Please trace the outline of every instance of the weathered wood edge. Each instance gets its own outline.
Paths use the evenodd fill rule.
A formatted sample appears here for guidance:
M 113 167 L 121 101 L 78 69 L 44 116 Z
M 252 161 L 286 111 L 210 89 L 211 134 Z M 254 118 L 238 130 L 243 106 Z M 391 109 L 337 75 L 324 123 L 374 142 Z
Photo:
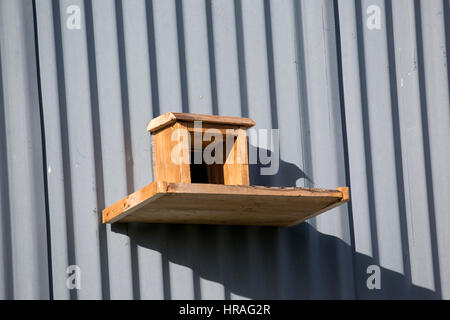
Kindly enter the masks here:
M 310 196 L 333 197 L 340 199 L 343 197 L 342 191 L 337 189 L 301 188 L 303 187 L 275 187 L 257 186 L 249 185 L 251 186 L 233 185 L 211 184 L 194 183 L 190 184 L 178 183 L 167 183 L 167 193 L 199 194 L 197 193 L 206 194 L 230 194 L 268 196 L 284 196 L 288 197 L 305 196 Z
M 157 131 L 172 124 L 177 121 L 185 121 L 190 122 L 197 121 L 201 121 L 205 123 L 218 124 L 227 124 L 237 126 L 246 127 L 246 128 L 254 126 L 255 122 L 249 118 L 244 118 L 228 116 L 222 116 L 210 115 L 198 114 L 182 113 L 168 112 L 153 119 L 148 122 L 147 127 L 147 131 L 152 132 L 152 133 Z
M 290 224 L 286 225 L 286 227 L 291 227 L 314 217 L 322 213 L 332 209 L 341 205 L 349 201 L 349 188 L 347 187 L 339 187 L 335 189 L 341 192 L 342 196 L 338 201 L 332 204 L 327 206 L 311 215 L 302 218 Z
M 163 181 L 156 181 L 133 193 L 112 205 L 106 208 L 102 212 L 102 220 L 103 224 L 108 223 L 113 223 L 127 216 L 142 207 L 158 198 L 166 193 L 167 187 L 167 183 Z
M 104 209 L 102 213 L 102 217 L 103 223 L 113 223 L 120 220 L 142 207 L 164 195 L 172 193 L 194 194 L 198 193 L 209 194 L 231 194 L 254 195 L 262 196 L 266 195 L 271 196 L 284 196 L 289 197 L 306 196 L 304 197 L 325 196 L 334 197 L 337 201 L 331 205 L 327 206 L 311 215 L 286 226 L 292 226 L 342 204 L 349 200 L 349 191 L 348 187 L 341 187 L 333 190 L 325 189 L 301 188 L 278 188 L 258 186 L 231 186 L 203 184 L 192 184 L 170 183 L 163 181 L 156 181 L 128 196 L 116 203 Z
M 150 120 L 147 125 L 147 131 L 151 132 L 153 133 L 176 122 L 177 120 L 176 116 L 172 112 L 168 112 Z

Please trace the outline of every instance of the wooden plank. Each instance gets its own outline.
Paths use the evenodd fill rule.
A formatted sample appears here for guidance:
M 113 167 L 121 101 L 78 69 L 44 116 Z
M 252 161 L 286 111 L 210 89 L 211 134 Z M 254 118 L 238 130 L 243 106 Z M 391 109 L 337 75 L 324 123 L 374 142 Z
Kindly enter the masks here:
M 247 138 L 246 133 L 244 129 L 240 128 L 231 152 L 227 156 L 225 162 L 223 166 L 224 176 L 224 185 L 243 185 L 248 186 L 250 185 L 249 174 L 248 162 L 247 143 Z
M 248 118 L 244 118 L 227 116 L 205 115 L 201 114 L 177 113 L 173 112 L 169 112 L 162 115 L 151 120 L 150 121 L 147 126 L 147 131 L 155 132 L 165 127 L 169 126 L 177 121 L 183 121 L 188 122 L 201 121 L 204 123 L 217 124 L 238 126 L 247 128 L 255 125 L 255 123 L 252 119 Z
M 163 195 L 167 189 L 167 182 L 156 181 L 146 186 L 116 203 L 103 210 L 102 215 L 102 219 L 103 223 L 113 223 L 126 214 L 129 214 L 143 206 L 149 202 L 157 198 L 156 194 Z
M 335 189 L 307 188 L 299 187 L 277 187 L 255 186 L 233 186 L 225 185 L 201 184 L 167 183 L 167 188 L 166 192 L 171 193 L 186 193 L 209 194 L 225 194 L 269 196 L 301 197 L 331 197 L 341 200 L 344 196 L 342 190 L 348 189 L 347 187 L 343 187 Z
M 190 159 L 190 152 L 188 140 L 188 136 L 182 137 L 183 131 L 179 129 L 186 129 L 181 123 L 176 123 L 171 126 L 154 134 L 152 138 L 153 140 L 152 152 L 153 160 L 153 169 L 154 179 L 158 181 L 189 183 L 191 183 L 189 157 Z M 172 152 L 176 152 L 175 159 L 172 159 Z M 184 161 L 183 156 L 187 156 L 187 162 Z M 172 135 L 174 135 L 176 139 L 172 140 Z
M 118 221 L 123 222 L 178 223 L 207 224 L 221 224 L 291 226 L 348 201 L 348 188 L 344 187 L 335 190 L 300 188 L 282 188 L 251 186 L 238 186 L 203 184 L 191 184 L 155 182 L 102 211 L 103 212 L 103 223 L 110 223 Z
M 311 215 L 307 216 L 295 221 L 288 225 L 286 226 L 293 226 L 298 224 L 306 220 L 314 217 L 324 212 L 328 211 L 345 203 L 349 201 L 349 188 L 347 187 L 339 187 L 335 189 L 338 190 L 342 192 L 342 197 L 339 201 L 329 205 L 323 208 L 322 209 L 312 213 Z

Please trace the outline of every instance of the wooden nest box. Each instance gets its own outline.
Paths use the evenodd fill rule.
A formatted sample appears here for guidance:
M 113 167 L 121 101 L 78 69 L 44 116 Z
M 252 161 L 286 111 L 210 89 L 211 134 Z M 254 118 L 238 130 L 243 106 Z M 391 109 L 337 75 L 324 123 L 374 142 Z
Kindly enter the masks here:
M 169 112 L 153 119 L 148 124 L 147 129 L 152 135 L 152 157 L 154 182 L 141 189 L 103 210 L 103 223 L 126 222 L 213 224 L 292 226 L 346 202 L 350 198 L 347 186 L 332 190 L 291 187 L 286 188 L 278 187 L 250 186 L 246 129 L 255 125 L 253 120 L 245 118 L 178 113 Z
M 252 119 L 244 118 L 187 114 L 179 113 L 167 113 L 150 121 L 146 129 L 152 133 L 153 145 L 153 175 L 156 181 L 161 181 L 181 183 L 202 183 L 232 185 L 249 185 L 249 175 L 247 155 L 247 144 L 246 129 L 255 125 Z

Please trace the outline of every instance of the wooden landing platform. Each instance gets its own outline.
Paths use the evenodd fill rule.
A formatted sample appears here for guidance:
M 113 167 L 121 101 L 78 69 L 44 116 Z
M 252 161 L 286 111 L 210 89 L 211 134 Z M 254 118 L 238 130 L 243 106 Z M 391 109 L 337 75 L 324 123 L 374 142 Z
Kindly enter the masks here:
M 162 181 L 156 181 L 103 210 L 103 223 L 127 222 L 205 224 L 280 226 L 292 226 L 342 204 L 349 200 L 349 192 L 347 187 L 343 187 L 333 190 L 301 188 L 285 188 L 207 184 L 195 184 L 169 183 Z

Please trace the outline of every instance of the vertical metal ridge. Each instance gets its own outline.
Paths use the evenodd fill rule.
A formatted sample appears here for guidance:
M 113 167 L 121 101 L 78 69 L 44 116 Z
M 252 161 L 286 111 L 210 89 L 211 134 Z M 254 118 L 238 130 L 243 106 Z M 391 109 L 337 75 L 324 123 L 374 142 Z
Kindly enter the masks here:
M 344 154 L 344 158 L 345 176 L 346 186 L 348 186 L 351 194 L 352 187 L 350 173 L 350 162 L 348 146 L 347 127 L 346 115 L 344 85 L 343 80 L 341 40 L 340 19 L 340 15 L 337 0 L 333 0 L 334 16 L 335 20 L 336 52 L 337 58 L 339 94 L 341 111 L 342 134 L 344 142 L 343 144 Z M 352 254 L 351 256 L 352 260 L 352 268 L 354 281 L 353 282 L 353 294 L 354 298 L 358 298 L 358 290 L 356 284 L 356 272 L 355 268 L 356 264 L 356 246 L 354 230 L 354 225 L 352 201 L 352 196 L 347 204 L 348 208 L 350 239 Z
M 208 55 L 210 68 L 210 74 L 212 102 L 212 115 L 219 115 L 218 103 L 217 90 L 217 83 L 215 55 L 214 38 L 213 18 L 212 13 L 212 0 L 204 0 L 205 2 L 207 30 L 208 42 Z
M 239 78 L 239 82 L 241 109 L 241 117 L 249 117 L 248 96 L 247 87 L 246 64 L 245 57 L 244 50 L 245 52 L 244 42 L 243 27 L 242 6 L 240 0 L 234 0 L 234 10 L 236 29 L 236 41 L 238 62 Z
M 364 49 L 363 26 L 362 17 L 363 13 L 361 3 L 361 1 L 355 0 L 355 5 L 357 29 L 358 52 L 361 92 L 361 99 L 362 97 L 361 105 L 363 117 L 362 121 L 363 123 L 364 133 L 365 151 L 364 149 L 366 170 L 368 172 L 367 183 L 369 201 L 370 219 L 371 238 L 372 246 L 372 251 L 374 262 L 380 264 L 377 226 L 376 217 L 376 211 L 374 195 L 373 169 L 372 160 L 372 148 L 370 138 L 370 133 L 369 116 L 367 110 L 368 106 L 367 85 L 367 76 L 365 71 L 366 67 L 365 53 Z
M 47 248 L 48 269 L 49 283 L 49 297 L 52 301 L 54 297 L 53 288 L 53 270 L 52 266 L 51 233 L 49 205 L 49 195 L 47 173 L 47 158 L 45 129 L 43 104 L 42 99 L 42 91 L 40 67 L 39 50 L 38 27 L 37 23 L 36 0 L 32 0 L 33 10 L 34 39 L 35 46 L 36 68 L 39 106 L 41 134 L 42 153 L 43 163 L 43 170 L 45 205 Z M 1 68 L 0 70 L 0 77 L 1 75 Z M 2 89 L 0 85 L 0 90 Z
M 128 76 L 126 61 L 125 36 L 124 31 L 124 18 L 122 2 L 121 0 L 115 0 L 115 6 L 117 35 L 119 62 L 120 84 L 122 111 L 124 138 L 124 148 L 127 194 L 130 194 L 136 191 L 135 186 L 133 170 L 133 154 L 131 137 L 130 106 L 129 99 Z M 133 287 L 133 294 L 135 300 L 140 298 L 139 278 L 137 250 L 137 246 L 134 240 L 130 236 L 131 260 L 132 277 Z M 127 234 L 130 235 L 129 230 L 129 225 L 127 225 Z
M 300 138 L 300 142 L 302 146 L 303 163 L 302 164 L 302 168 L 305 173 L 304 186 L 307 187 L 313 187 L 314 183 L 314 174 L 312 164 L 311 140 L 309 120 L 310 118 L 308 110 L 309 100 L 307 88 L 306 73 L 305 48 L 304 31 L 302 17 L 302 5 L 300 0 L 292 0 L 294 5 L 294 14 L 296 26 L 295 34 L 296 40 L 295 46 L 296 48 L 296 58 L 295 65 L 298 76 L 297 87 L 300 104 L 299 109 L 300 118 L 299 121 L 301 127 L 300 130 L 302 134 Z
M 436 292 L 439 297 L 442 297 L 442 290 L 441 288 L 439 258 L 437 248 L 436 225 L 436 216 L 433 181 L 432 168 L 429 127 L 428 116 L 428 109 L 425 69 L 424 51 L 421 10 L 421 5 L 419 0 L 414 0 L 414 12 L 416 24 L 417 61 L 417 65 L 419 77 L 419 87 L 421 108 L 422 124 L 424 147 L 424 153 L 426 173 L 427 196 L 430 222 L 432 247 L 432 258 L 434 282 Z
M 386 1 L 386 33 L 388 52 L 389 71 L 389 76 L 391 92 L 392 120 L 394 145 L 395 149 L 395 154 L 394 154 L 396 169 L 396 173 L 399 207 L 398 209 L 400 218 L 401 242 L 403 257 L 404 272 L 408 282 L 412 283 L 409 247 L 409 243 L 407 225 L 407 218 L 405 192 L 404 180 L 403 173 L 404 171 L 402 159 L 402 146 L 400 126 L 398 94 L 396 66 L 395 47 L 394 31 L 392 7 L 391 1 Z
M 146 0 L 145 2 L 147 22 L 147 38 L 149 50 L 149 61 L 151 80 L 151 89 L 150 87 L 152 98 L 152 107 L 153 117 L 156 117 L 160 115 L 159 95 L 159 91 L 157 73 L 158 75 L 157 66 L 157 58 L 155 44 L 155 35 L 153 6 L 152 3 L 153 0 Z
M 56 58 L 58 91 L 58 99 L 60 110 L 61 140 L 61 146 L 63 159 L 64 192 L 66 211 L 66 222 L 68 251 L 68 261 L 70 265 L 75 265 L 76 263 L 74 230 L 72 189 L 72 179 L 70 169 L 70 156 L 68 130 L 68 121 L 67 110 L 65 73 L 64 68 L 62 34 L 60 16 L 60 4 L 58 0 L 52 0 L 52 15 L 54 26 L 54 30 Z M 69 293 L 71 299 L 77 299 L 78 296 L 77 291 L 71 290 Z
M 87 0 L 85 3 L 86 27 L 86 31 L 88 58 L 90 90 L 90 96 L 92 119 L 92 123 L 94 139 L 94 147 L 97 151 L 94 158 L 97 206 L 99 217 L 99 240 L 100 246 L 99 259 L 102 266 L 102 279 L 101 277 L 103 299 L 110 299 L 109 268 L 109 264 L 107 255 L 108 251 L 107 233 L 106 226 L 102 224 L 101 209 L 105 207 L 105 197 L 103 171 L 103 156 L 101 151 L 102 139 L 100 132 L 100 121 L 99 106 L 97 68 L 96 64 L 95 45 L 94 33 L 92 0 Z
M 2 222 L 2 248 L 3 254 L 2 259 L 4 275 L 3 275 L 4 282 L 5 298 L 10 299 L 14 299 L 14 291 L 13 262 L 11 226 L 11 215 L 9 183 L 7 144 L 5 107 L 3 78 L 2 67 L 2 53 L 0 47 L 0 150 L 2 158 L 4 157 L 0 163 L 0 179 L 1 201 L 0 205 Z
M 180 0 L 175 0 L 176 22 L 177 31 L 178 49 L 179 64 L 180 78 L 182 105 L 182 111 L 189 114 L 189 100 L 188 85 L 186 63 L 186 57 L 185 40 L 184 27 L 183 6 L 183 2 Z

